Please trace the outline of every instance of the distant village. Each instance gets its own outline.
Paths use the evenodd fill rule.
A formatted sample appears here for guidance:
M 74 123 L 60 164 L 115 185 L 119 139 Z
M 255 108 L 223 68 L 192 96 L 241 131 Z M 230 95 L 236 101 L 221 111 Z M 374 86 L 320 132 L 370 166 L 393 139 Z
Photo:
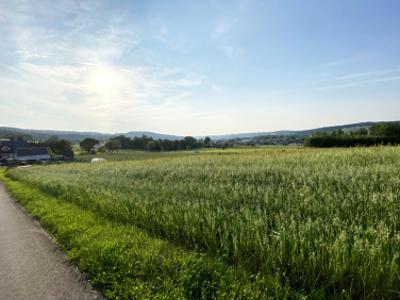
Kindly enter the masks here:
M 29 142 L 22 137 L 17 137 L 6 140 L 0 141 L 0 165 L 6 165 L 10 166 L 17 165 L 22 165 L 38 163 L 47 163 L 53 160 L 61 160 L 70 161 L 74 159 L 74 154 L 72 150 L 72 145 L 66 141 L 55 139 L 44 142 Z
M 2 141 L 0 144 L 0 162 L 4 164 L 10 165 L 15 164 L 22 164 L 36 162 L 46 162 L 50 161 L 51 157 L 49 152 L 49 148 L 45 145 L 41 144 L 35 144 L 29 143 L 22 138 L 16 138 L 18 139 L 7 141 Z

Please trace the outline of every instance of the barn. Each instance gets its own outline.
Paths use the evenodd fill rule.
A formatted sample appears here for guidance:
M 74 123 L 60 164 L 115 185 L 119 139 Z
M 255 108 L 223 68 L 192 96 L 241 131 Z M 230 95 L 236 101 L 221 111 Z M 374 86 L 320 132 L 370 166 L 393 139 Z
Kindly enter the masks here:
M 46 147 L 41 146 L 37 144 L 33 144 L 29 143 L 21 138 L 17 138 L 19 139 L 13 140 L 0 142 L 0 163 L 5 164 L 19 164 L 23 163 L 44 162 L 50 160 L 49 149 Z

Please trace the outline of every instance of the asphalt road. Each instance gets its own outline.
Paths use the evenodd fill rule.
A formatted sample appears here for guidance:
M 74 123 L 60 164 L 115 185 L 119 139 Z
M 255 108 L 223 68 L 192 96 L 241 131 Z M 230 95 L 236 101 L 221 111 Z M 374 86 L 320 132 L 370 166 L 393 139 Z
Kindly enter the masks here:
M 72 266 L 64 260 L 64 255 L 53 242 L 41 226 L 23 211 L 9 196 L 4 188 L 0 183 L 0 300 L 56 300 L 104 299 L 79 272 L 76 267 Z

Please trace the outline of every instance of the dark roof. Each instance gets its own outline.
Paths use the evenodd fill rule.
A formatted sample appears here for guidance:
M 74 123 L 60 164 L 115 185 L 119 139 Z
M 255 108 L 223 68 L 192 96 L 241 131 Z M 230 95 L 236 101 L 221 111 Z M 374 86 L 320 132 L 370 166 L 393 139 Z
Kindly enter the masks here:
M 36 147 L 30 148 L 18 148 L 16 151 L 17 156 L 27 156 L 44 155 L 49 155 L 48 149 L 47 148 L 39 147 L 41 148 Z
M 28 144 L 25 140 L 21 139 L 16 139 L 18 140 L 8 141 L 4 141 L 0 143 L 0 153 L 14 153 L 16 149 L 21 148 L 27 148 L 28 146 Z

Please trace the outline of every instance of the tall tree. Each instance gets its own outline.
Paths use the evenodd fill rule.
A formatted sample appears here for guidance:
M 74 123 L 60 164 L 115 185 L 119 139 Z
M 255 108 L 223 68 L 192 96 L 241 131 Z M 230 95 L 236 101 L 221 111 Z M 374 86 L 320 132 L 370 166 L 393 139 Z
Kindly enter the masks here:
M 185 145 L 186 149 L 191 149 L 196 147 L 197 141 L 196 139 L 190 136 L 186 136 L 183 141 L 184 145 Z
M 121 143 L 120 139 L 114 138 L 109 140 L 108 140 L 105 145 L 105 148 L 109 151 L 113 152 L 118 150 L 121 149 Z
M 89 153 L 90 152 L 95 148 L 95 146 L 99 144 L 99 141 L 95 139 L 91 138 L 86 138 L 79 143 L 82 150 L 83 150 Z
M 211 147 L 211 138 L 207 136 L 204 140 L 203 144 L 204 142 L 204 147 L 209 148 Z

